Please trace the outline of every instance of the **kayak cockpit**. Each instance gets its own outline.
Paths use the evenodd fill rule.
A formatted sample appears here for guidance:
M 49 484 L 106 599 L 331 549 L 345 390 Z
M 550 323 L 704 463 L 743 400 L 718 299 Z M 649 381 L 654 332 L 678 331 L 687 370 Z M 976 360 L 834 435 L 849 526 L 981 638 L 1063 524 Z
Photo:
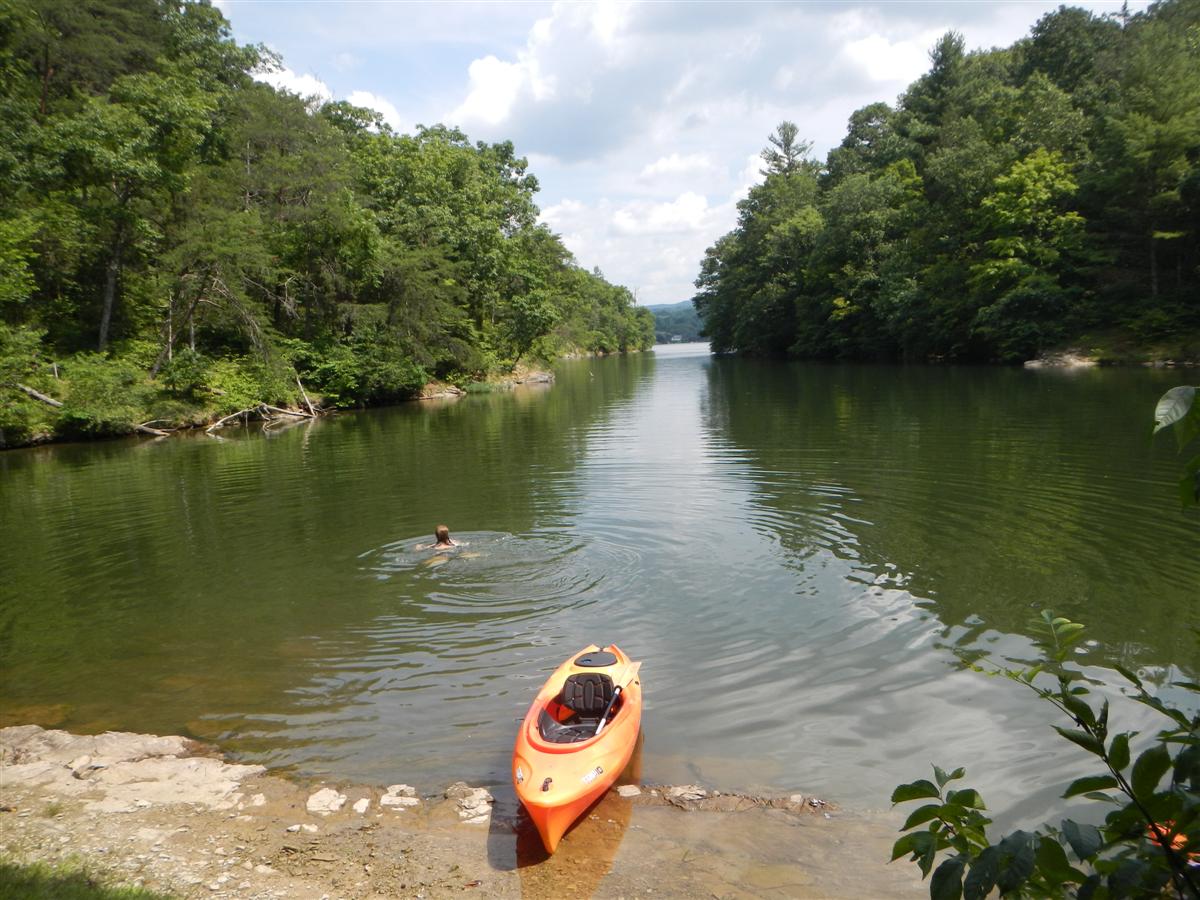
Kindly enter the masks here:
M 594 736 L 602 718 L 607 714 L 610 720 L 620 711 L 621 699 L 610 676 L 604 673 L 583 673 L 570 675 L 564 683 L 562 690 L 540 710 L 537 723 L 540 736 L 548 743 L 565 744 L 583 742 Z

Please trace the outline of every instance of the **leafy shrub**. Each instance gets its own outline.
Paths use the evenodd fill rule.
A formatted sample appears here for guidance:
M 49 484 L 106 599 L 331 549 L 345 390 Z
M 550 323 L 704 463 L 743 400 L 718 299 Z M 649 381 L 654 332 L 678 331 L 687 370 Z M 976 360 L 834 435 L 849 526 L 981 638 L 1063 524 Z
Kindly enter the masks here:
M 160 378 L 170 391 L 179 396 L 194 398 L 198 390 L 207 386 L 208 372 L 210 360 L 201 354 L 191 349 L 184 349 L 176 354 L 161 367 Z
M 1170 724 L 1158 733 L 1154 744 L 1133 760 L 1129 744 L 1138 732 L 1110 730 L 1108 700 L 1096 706 L 1084 699 L 1090 694 L 1081 672 L 1066 665 L 1067 654 L 1082 635 L 1084 626 L 1046 612 L 1033 621 L 1050 662 L 1022 670 L 1003 668 L 992 671 L 1017 681 L 1060 710 L 1075 727 L 1054 726 L 1061 736 L 1098 759 L 1103 771 L 1074 780 L 1064 791 L 1063 798 L 1083 796 L 1109 809 L 1100 826 L 1064 819 L 1059 827 L 1013 832 L 994 843 L 989 839 L 983 799 L 972 788 L 946 789 L 966 773 L 960 768 L 949 774 L 934 766 L 935 782 L 923 779 L 897 787 L 892 796 L 893 803 L 930 800 L 910 814 L 893 849 L 893 860 L 908 854 L 927 877 L 933 871 L 929 894 L 936 900 L 980 900 L 996 889 L 1002 897 L 1040 897 L 1121 898 L 1161 896 L 1200 897 L 1200 869 L 1193 867 L 1186 848 L 1200 846 L 1200 713 L 1186 714 L 1149 693 L 1135 673 L 1118 667 L 1131 686 L 1130 697 L 1164 715 Z M 1200 685 L 1176 682 L 1175 686 L 1200 695 Z M 934 871 L 933 865 L 939 853 L 950 853 Z M 1044 675 L 1053 675 L 1053 684 L 1046 687 Z
M 294 388 L 282 363 L 268 363 L 257 357 L 233 357 L 213 361 L 207 366 L 206 377 L 207 386 L 216 396 L 216 411 L 227 414 L 264 403 L 277 404 L 291 402 L 294 392 Z
M 147 411 L 154 398 L 154 389 L 145 381 L 145 374 L 135 366 L 122 359 L 110 359 L 99 353 L 77 354 L 65 362 L 62 367 L 68 386 L 59 422 L 59 429 L 67 434 L 96 435 L 125 434 L 131 432 L 136 424 L 150 418 Z
M 413 396 L 428 380 L 427 373 L 387 338 L 379 334 L 369 334 L 361 336 L 356 335 L 349 344 L 333 344 L 310 356 L 307 376 L 331 404 L 343 407 L 405 399 Z
M 43 332 L 31 328 L 10 326 L 0 321 L 0 447 L 14 446 L 26 443 L 39 435 L 48 434 L 57 418 L 57 411 L 52 407 L 34 399 L 16 386 L 21 383 L 42 387 L 44 381 L 49 380 L 48 367 L 40 358 L 40 349 Z
M 1064 714 L 1074 727 L 1054 727 L 1061 736 L 1098 759 L 1104 770 L 1075 779 L 1063 792 L 1063 799 L 1081 796 L 1109 808 L 1101 826 L 1064 819 L 1059 827 L 1015 832 L 992 844 L 988 836 L 984 801 L 972 788 L 946 789 L 966 774 L 962 767 L 948 773 L 934 765 L 935 782 L 922 779 L 895 788 L 892 803 L 930 800 L 909 815 L 894 846 L 892 860 L 908 855 L 930 879 L 930 895 L 937 900 L 978 900 L 997 890 L 1002 897 L 1053 897 L 1110 898 L 1172 896 L 1200 898 L 1200 858 L 1187 848 L 1200 848 L 1200 712 L 1186 713 L 1149 694 L 1138 675 L 1118 665 L 1117 669 L 1130 685 L 1126 694 L 1169 720 L 1150 747 L 1133 760 L 1129 745 L 1138 732 L 1113 732 L 1109 726 L 1109 702 L 1093 707 L 1082 673 L 1066 664 L 1072 646 L 1080 640 L 1085 626 L 1045 611 L 1032 624 L 1049 662 L 1019 671 L 1003 667 L 989 671 L 1016 680 Z M 1200 387 L 1180 386 L 1167 391 L 1156 405 L 1154 433 L 1173 427 L 1181 452 L 1200 436 Z M 1200 504 L 1200 457 L 1187 461 L 1179 493 L 1185 506 Z M 1173 685 L 1200 699 L 1200 684 L 1174 681 Z M 949 853 L 935 869 L 933 865 L 939 853 Z M 1077 863 L 1072 865 L 1065 848 L 1069 848 Z

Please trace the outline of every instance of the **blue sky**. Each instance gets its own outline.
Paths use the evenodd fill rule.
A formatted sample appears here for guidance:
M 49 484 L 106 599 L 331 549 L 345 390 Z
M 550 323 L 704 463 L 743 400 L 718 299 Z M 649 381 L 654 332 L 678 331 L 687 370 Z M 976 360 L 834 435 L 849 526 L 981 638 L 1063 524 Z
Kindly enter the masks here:
M 538 199 L 543 221 L 562 236 L 581 264 L 631 288 L 642 304 L 688 300 L 704 249 L 736 222 L 736 202 L 758 177 L 758 154 L 778 121 L 790 118 L 820 157 L 841 141 L 850 112 L 875 100 L 891 101 L 928 66 L 928 50 L 942 32 L 958 29 L 971 48 L 1005 46 L 1019 38 L 1058 2 L 780 2 L 388 2 L 384 0 L 216 0 L 242 43 L 264 43 L 282 55 L 284 69 L 264 78 L 298 93 L 340 99 L 375 108 L 399 131 L 439 122 L 461 127 L 473 140 L 512 140 L 542 184 Z M 1096 12 L 1117 12 L 1120 1 L 1075 3 Z

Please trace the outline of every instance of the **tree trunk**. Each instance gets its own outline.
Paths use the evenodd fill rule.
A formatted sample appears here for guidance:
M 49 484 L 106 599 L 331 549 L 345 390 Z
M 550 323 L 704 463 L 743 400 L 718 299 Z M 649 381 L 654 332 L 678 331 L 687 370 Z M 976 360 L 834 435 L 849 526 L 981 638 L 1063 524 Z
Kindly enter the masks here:
M 43 74 L 39 109 L 42 121 L 46 118 L 48 106 L 48 90 L 50 81 L 54 71 L 50 64 L 49 57 L 49 44 L 43 46 Z
M 1151 289 L 1152 297 L 1158 298 L 1159 293 L 1159 285 L 1156 246 L 1156 239 L 1152 236 L 1150 242 L 1150 267 Z
M 152 378 L 156 377 L 166 361 L 173 358 L 173 345 L 179 336 L 174 329 L 173 314 L 168 318 L 168 331 L 167 342 L 160 352 L 150 370 L 150 374 Z M 190 330 L 190 347 L 194 353 L 195 347 L 195 336 L 194 315 L 198 304 L 204 293 L 200 290 L 192 300 L 184 314 L 184 318 L 187 322 Z
M 112 316 L 115 303 L 117 281 L 120 273 L 124 239 L 122 232 L 118 231 L 112 254 L 106 273 L 103 301 L 103 308 L 99 334 L 98 349 L 102 352 L 106 349 Z

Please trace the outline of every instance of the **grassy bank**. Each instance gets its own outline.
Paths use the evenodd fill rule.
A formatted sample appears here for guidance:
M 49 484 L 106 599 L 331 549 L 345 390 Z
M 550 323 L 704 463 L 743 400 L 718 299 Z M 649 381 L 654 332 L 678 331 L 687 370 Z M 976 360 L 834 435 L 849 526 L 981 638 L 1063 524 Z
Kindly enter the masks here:
M 0 900 L 167 900 L 167 895 L 132 887 L 111 886 L 100 877 L 91 873 L 82 861 L 74 861 L 54 866 L 41 863 L 24 865 L 0 858 Z

